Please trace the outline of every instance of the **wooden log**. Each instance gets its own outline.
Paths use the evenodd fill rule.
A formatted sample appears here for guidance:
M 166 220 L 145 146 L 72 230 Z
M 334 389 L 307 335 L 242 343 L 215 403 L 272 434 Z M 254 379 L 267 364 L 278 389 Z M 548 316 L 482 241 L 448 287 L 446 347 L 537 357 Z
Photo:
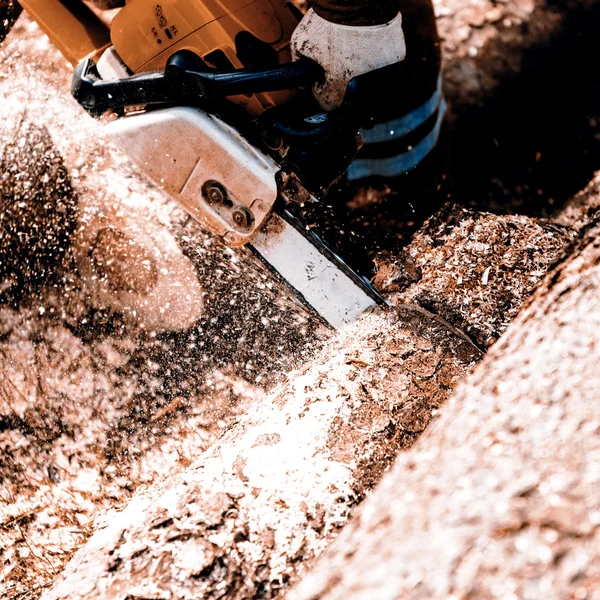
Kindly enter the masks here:
M 123 512 L 110 518 L 69 566 L 64 579 L 44 598 L 182 598 L 187 597 L 226 598 L 274 597 L 297 577 L 298 568 L 319 553 L 347 520 L 352 509 L 381 474 L 399 449 L 408 447 L 423 430 L 452 387 L 480 357 L 479 350 L 440 319 L 416 308 L 405 308 L 397 312 L 370 314 L 325 347 L 313 363 L 292 377 L 285 385 L 257 404 L 209 452 L 181 474 L 135 497 Z
M 288 598 L 292 600 L 340 600 L 414 598 L 484 598 L 509 596 L 523 598 L 596 598 L 600 590 L 600 558 L 598 551 L 600 524 L 600 481 L 598 477 L 600 390 L 600 222 L 597 218 L 585 230 L 569 260 L 547 277 L 541 289 L 480 366 L 454 396 L 437 423 L 412 451 L 401 456 L 354 521 L 334 543 L 316 568 Z
M 279 597 L 315 560 L 348 520 L 354 507 L 372 488 L 399 451 L 412 446 L 457 382 L 482 355 L 466 336 L 441 319 L 416 306 L 400 305 L 396 311 L 371 313 L 332 340 L 312 362 L 273 393 L 256 403 L 209 451 L 187 470 L 136 496 L 122 513 L 110 516 L 68 567 L 64 577 L 43 599 L 140 597 L 145 598 L 224 598 Z M 565 245 L 570 237 L 557 228 L 548 231 L 531 220 L 516 223 L 512 244 L 515 249 L 535 244 L 556 255 L 556 243 L 562 234 Z M 504 217 L 475 214 L 456 209 L 455 222 L 488 222 L 490 229 L 466 228 L 491 244 L 490 261 L 502 257 L 505 249 L 489 232 L 503 233 L 496 222 Z M 460 253 L 466 238 L 438 229 L 440 243 L 449 253 Z M 500 298 L 490 285 L 469 285 L 467 294 L 483 295 L 491 305 Z M 456 277 L 470 265 L 454 260 Z M 437 292 L 442 299 L 447 293 L 441 285 Z M 538 227 L 538 236 L 532 236 L 529 227 Z M 533 261 L 529 265 L 532 270 L 540 265 Z
M 554 221 L 558 224 L 573 228 L 574 230 L 578 230 L 587 225 L 600 209 L 600 171 L 598 171 L 590 183 L 579 193 L 574 196 L 566 205 L 556 212 L 554 216 Z

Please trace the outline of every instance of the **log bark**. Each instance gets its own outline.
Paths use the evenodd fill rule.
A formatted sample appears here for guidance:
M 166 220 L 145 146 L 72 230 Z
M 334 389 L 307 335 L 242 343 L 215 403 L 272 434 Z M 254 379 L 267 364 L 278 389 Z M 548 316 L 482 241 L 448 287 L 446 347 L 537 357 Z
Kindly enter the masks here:
M 354 508 L 375 484 L 399 451 L 411 447 L 456 384 L 483 355 L 469 338 L 442 319 L 416 306 L 399 305 L 395 311 L 371 313 L 327 344 L 320 354 L 300 372 L 291 374 L 286 384 L 259 402 L 189 469 L 134 497 L 124 511 L 109 518 L 69 565 L 64 577 L 43 599 L 91 598 L 278 598 L 311 565 L 350 517 Z M 477 236 L 491 244 L 489 260 L 504 256 L 505 245 L 494 246 L 494 230 L 502 240 L 501 217 L 475 214 L 455 207 L 446 212 L 471 233 L 468 237 L 452 236 L 452 228 L 438 228 L 438 240 L 449 256 L 461 254 L 466 238 Z M 570 241 L 567 232 L 526 220 L 516 224 L 511 241 L 516 253 L 534 243 L 554 256 Z M 468 294 L 493 304 L 501 297 L 490 284 L 469 285 Z M 468 263 L 452 260 L 457 278 Z M 468 222 L 488 223 L 490 229 L 469 227 Z M 538 264 L 532 260 L 528 277 L 535 277 Z M 448 291 L 442 285 L 436 291 L 441 301 Z
M 600 210 L 600 171 L 598 171 L 592 180 L 581 192 L 576 195 L 563 207 L 554 214 L 554 221 L 558 224 L 571 228 L 574 230 L 579 230 L 584 227 L 596 216 Z
M 292 581 L 305 563 L 322 551 L 398 451 L 413 442 L 448 395 L 450 389 L 480 357 L 479 350 L 440 319 L 412 306 L 395 312 L 370 314 L 327 346 L 311 366 L 292 376 L 284 386 L 254 406 L 207 454 L 181 474 L 135 497 L 123 512 L 110 518 L 69 566 L 65 577 L 45 598 L 188 598 L 231 598 L 274 597 Z
M 412 451 L 402 455 L 355 519 L 326 554 L 315 571 L 289 596 L 290 600 L 339 600 L 415 598 L 596 598 L 600 592 L 600 481 L 598 477 L 600 388 L 600 223 L 597 219 L 588 225 L 570 258 L 546 278 L 542 288 L 481 365 L 455 395 L 435 425 Z

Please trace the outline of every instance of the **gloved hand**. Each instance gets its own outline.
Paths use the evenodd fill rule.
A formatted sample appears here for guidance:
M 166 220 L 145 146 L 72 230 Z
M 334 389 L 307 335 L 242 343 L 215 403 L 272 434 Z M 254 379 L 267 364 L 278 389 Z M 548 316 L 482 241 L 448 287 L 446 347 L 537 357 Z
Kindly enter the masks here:
M 334 110 L 344 102 L 347 86 L 352 78 L 395 63 L 402 63 L 402 68 L 393 72 L 401 79 L 400 92 L 391 97 L 384 87 L 385 80 L 378 89 L 376 77 L 371 78 L 368 92 L 377 108 L 371 111 L 376 117 L 369 127 L 362 130 L 364 145 L 357 158 L 348 169 L 347 181 L 362 183 L 379 179 L 388 182 L 415 169 L 435 148 L 440 136 L 446 109 L 441 89 L 440 65 L 441 61 L 440 44 L 431 0 L 316 0 L 294 34 L 292 43 L 295 56 L 305 56 L 317 61 L 326 71 L 326 82 L 315 85 L 313 91 L 320 105 L 327 111 Z

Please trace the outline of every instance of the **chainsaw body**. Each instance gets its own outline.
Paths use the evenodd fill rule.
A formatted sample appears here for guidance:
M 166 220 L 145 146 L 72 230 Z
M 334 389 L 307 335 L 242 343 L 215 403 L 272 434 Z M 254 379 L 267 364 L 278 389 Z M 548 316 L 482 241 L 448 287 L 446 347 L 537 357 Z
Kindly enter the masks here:
M 22 0 L 22 4 L 70 62 L 76 65 L 71 92 L 85 110 L 96 117 L 109 113 L 118 116 L 107 127 L 113 138 L 144 172 L 187 210 L 202 225 L 232 247 L 247 245 L 294 289 L 304 301 L 334 327 L 353 321 L 371 305 L 385 303 L 366 277 L 358 273 L 303 220 L 306 205 L 318 206 L 330 186 L 346 171 L 362 146 L 361 129 L 396 113 L 402 93 L 402 66 L 406 52 L 400 12 L 393 8 L 383 20 L 378 0 L 363 0 L 371 15 L 366 27 L 336 21 L 339 3 L 316 0 L 315 7 L 327 8 L 323 17 L 310 11 L 297 28 L 302 14 L 283 0 Z M 355 1 L 347 11 L 360 12 Z M 330 23 L 327 10 L 335 16 Z
M 279 0 L 226 0 L 129 0 L 123 7 L 101 8 L 92 0 L 23 0 L 22 4 L 62 53 L 75 66 L 88 57 L 97 61 L 110 46 L 132 75 L 165 68 L 168 58 L 178 51 L 187 50 L 201 58 L 208 66 L 222 70 L 242 69 L 256 60 L 273 65 L 291 61 L 290 38 L 299 21 L 297 12 L 288 4 Z M 286 102 L 293 94 L 290 90 L 253 95 L 240 95 L 233 99 L 252 114 L 258 115 L 267 108 Z

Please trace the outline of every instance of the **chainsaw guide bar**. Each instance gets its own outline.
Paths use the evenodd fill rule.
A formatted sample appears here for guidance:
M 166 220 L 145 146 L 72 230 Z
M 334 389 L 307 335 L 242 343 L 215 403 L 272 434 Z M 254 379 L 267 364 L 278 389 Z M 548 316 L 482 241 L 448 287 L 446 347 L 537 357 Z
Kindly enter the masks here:
M 369 281 L 355 272 L 314 233 L 307 229 L 300 221 L 284 208 L 276 208 L 276 211 L 250 245 L 254 252 L 291 287 L 295 290 L 302 300 L 321 316 L 329 325 L 336 329 L 353 322 L 368 309 L 378 304 L 383 305 L 388 304 L 372 286 Z

